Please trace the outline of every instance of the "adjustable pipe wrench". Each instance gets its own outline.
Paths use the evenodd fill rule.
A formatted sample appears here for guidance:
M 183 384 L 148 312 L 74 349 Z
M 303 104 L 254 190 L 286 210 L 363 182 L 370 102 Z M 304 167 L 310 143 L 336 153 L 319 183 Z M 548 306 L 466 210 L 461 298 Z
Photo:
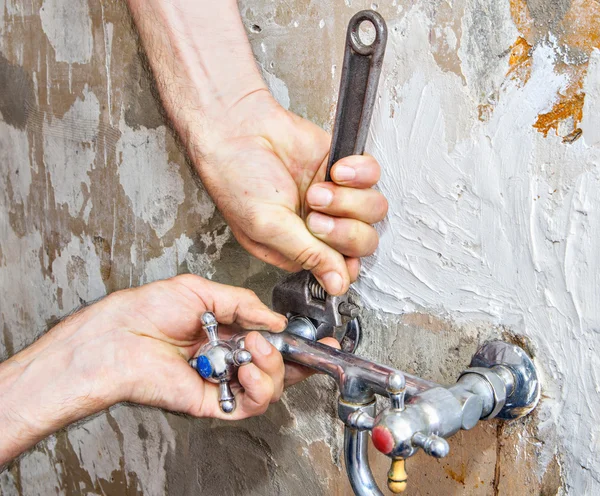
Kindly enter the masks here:
M 333 135 L 326 173 L 325 180 L 331 181 L 330 171 L 333 164 L 348 155 L 363 155 L 374 106 L 387 38 L 387 28 L 384 20 L 377 12 L 366 10 L 356 14 L 349 23 L 345 44 L 345 51 Z M 357 317 L 359 308 L 349 295 L 335 296 L 328 295 L 309 271 L 304 271 L 292 275 L 276 285 L 273 291 L 272 305 L 274 310 L 290 317 L 300 315 L 311 320 L 316 329 L 316 336 L 303 336 L 310 339 L 319 339 L 329 336 L 335 337 L 340 343 L 343 350 L 353 353 L 358 345 L 360 338 L 360 324 Z M 366 21 L 374 27 L 375 37 L 371 44 L 366 44 L 361 40 L 360 25 Z

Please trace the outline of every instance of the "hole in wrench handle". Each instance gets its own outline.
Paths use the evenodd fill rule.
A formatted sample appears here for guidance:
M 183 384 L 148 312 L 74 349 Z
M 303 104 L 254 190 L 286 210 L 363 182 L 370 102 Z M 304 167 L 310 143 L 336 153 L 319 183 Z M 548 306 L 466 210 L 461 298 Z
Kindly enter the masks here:
M 332 142 L 326 172 L 325 181 L 331 181 L 331 166 L 342 158 L 352 155 L 362 155 L 364 150 L 374 106 L 387 38 L 387 29 L 385 21 L 380 14 L 371 10 L 364 10 L 354 15 L 350 21 L 347 32 L 342 72 Z M 359 27 L 363 21 L 368 21 L 375 27 L 375 38 L 370 45 L 365 45 L 360 39 Z

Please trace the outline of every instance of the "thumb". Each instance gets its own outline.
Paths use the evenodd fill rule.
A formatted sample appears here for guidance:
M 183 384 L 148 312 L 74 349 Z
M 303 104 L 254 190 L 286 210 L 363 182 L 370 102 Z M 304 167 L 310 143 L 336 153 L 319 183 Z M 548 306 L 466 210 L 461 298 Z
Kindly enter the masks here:
M 342 254 L 338 252 L 322 241 L 316 238 L 307 228 L 303 220 L 293 212 L 283 207 L 273 206 L 277 208 L 276 212 L 262 214 L 267 218 L 271 219 L 265 233 L 261 240 L 264 245 L 280 253 L 306 270 L 310 270 L 319 282 L 329 294 L 334 295 L 344 294 L 349 288 L 350 277 L 346 263 Z

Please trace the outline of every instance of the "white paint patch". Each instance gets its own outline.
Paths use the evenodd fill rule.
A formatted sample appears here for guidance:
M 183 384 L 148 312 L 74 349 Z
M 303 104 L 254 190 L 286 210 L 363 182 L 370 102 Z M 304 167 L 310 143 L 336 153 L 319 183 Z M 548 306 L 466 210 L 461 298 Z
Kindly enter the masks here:
M 42 28 L 55 52 L 55 58 L 57 62 L 66 62 L 70 64 L 76 63 L 83 64 L 90 62 L 93 48 L 93 41 L 92 26 L 89 9 L 88 0 L 44 0 L 40 13 Z
M 129 473 L 134 473 L 140 485 L 141 494 L 157 495 L 166 493 L 166 481 L 165 460 L 168 452 L 176 450 L 175 435 L 167 421 L 163 412 L 159 410 L 148 409 L 126 408 L 121 407 L 111 411 L 120 428 L 123 435 L 123 451 L 125 470 L 129 478 Z M 143 428 L 144 435 L 139 435 Z
M 583 118 L 581 124 L 581 128 L 583 131 L 583 138 L 588 145 L 600 147 L 600 50 L 596 49 L 591 54 L 587 71 L 587 74 L 583 89 L 586 96 L 584 103 L 583 114 Z
M 155 231 L 158 237 L 162 237 L 174 226 L 179 206 L 185 199 L 183 180 L 179 172 L 179 166 L 175 163 L 169 162 L 166 147 L 166 129 L 163 125 L 155 130 L 142 127 L 138 130 L 132 129 L 122 119 L 120 125 L 122 135 L 117 144 L 117 153 L 119 164 L 119 179 L 125 193 L 131 201 L 133 212 L 151 226 Z
M 226 242 L 231 239 L 232 235 L 230 229 L 226 228 L 220 235 L 214 232 L 203 233 L 200 237 L 200 241 L 207 247 L 215 247 L 210 250 L 203 250 L 199 253 L 189 253 L 186 257 L 187 265 L 191 273 L 202 275 L 202 277 L 211 279 L 215 272 L 214 263 L 220 259 L 222 249 Z
M 4 171 L 0 177 L 0 182 L 1 188 L 0 195 L 4 195 L 6 207 L 13 202 L 26 205 L 32 180 L 31 167 L 29 156 L 29 143 L 26 131 L 16 129 L 0 120 L 0 164 L 2 164 Z M 9 182 L 12 193 L 12 197 L 8 198 L 9 192 Z
M 267 68 L 261 67 L 263 76 L 273 96 L 281 106 L 288 110 L 289 110 L 290 106 L 290 101 L 289 92 L 285 82 L 269 72 L 265 69 Z
M 508 67 L 508 50 L 519 34 L 512 21 L 509 2 L 496 2 L 488 0 L 468 0 L 462 22 L 462 34 L 460 47 L 458 53 L 461 63 L 462 72 L 466 79 L 473 98 L 480 102 L 495 99 L 495 94 L 505 77 Z
M 44 163 L 50 175 L 56 203 L 66 205 L 71 216 L 78 217 L 90 193 L 90 180 L 89 173 L 94 165 L 98 133 L 100 106 L 97 97 L 85 87 L 82 98 L 78 98 L 62 118 L 45 118 L 43 128 L 44 156 Z
M 22 494 L 34 495 L 51 494 L 62 496 L 67 493 L 61 488 L 60 479 L 57 473 L 58 467 L 51 458 L 48 453 L 36 450 L 28 453 L 20 460 L 20 478 Z
M 68 431 L 68 439 L 81 464 L 82 468 L 89 474 L 94 484 L 100 480 L 111 482 L 112 472 L 121 470 L 120 460 L 123 455 L 117 434 L 107 421 L 106 415 L 99 415 L 87 421 L 83 424 L 72 427 Z
M 73 235 L 71 240 L 52 263 L 52 271 L 58 288 L 62 288 L 62 301 L 59 305 L 60 310 L 69 311 L 79 306 L 82 302 L 90 302 L 106 295 L 106 289 L 102 280 L 100 268 L 100 260 L 95 250 L 92 238 L 85 234 L 82 239 Z
M 185 261 L 188 251 L 194 242 L 183 233 L 175 242 L 172 246 L 165 248 L 161 256 L 146 261 L 144 268 L 144 283 L 147 283 L 172 277 L 178 274 L 178 267 Z
M 211 198 L 203 187 L 199 187 L 196 195 L 192 196 L 191 201 L 191 210 L 198 215 L 198 221 L 200 225 L 204 225 L 209 222 L 209 221 L 214 214 L 216 207 Z
M 470 61 L 463 57 L 462 69 L 469 83 L 467 88 L 455 83 L 456 76 L 441 71 L 423 47 L 428 45 L 425 15 L 414 7 L 407 16 L 402 39 L 391 30 L 387 60 L 403 60 L 401 72 L 410 76 L 400 84 L 384 69 L 386 83 L 374 114 L 368 151 L 380 161 L 383 173 L 380 187 L 391 203 L 387 219 L 380 227 L 381 241 L 377 254 L 365 261 L 357 289 L 367 306 L 398 314 L 420 310 L 459 322 L 502 324 L 531 340 L 544 381 L 544 400 L 538 409 L 542 440 L 550 440 L 541 450 L 542 466 L 554 455 L 551 430 L 557 430 L 567 489 L 575 494 L 600 494 L 600 466 L 596 463 L 600 434 L 597 413 L 600 409 L 599 385 L 600 351 L 600 263 L 597 256 L 600 251 L 600 178 L 598 173 L 600 150 L 586 146 L 584 139 L 567 146 L 554 136 L 545 138 L 532 127 L 540 113 L 550 110 L 567 79 L 554 73 L 554 50 L 542 44 L 534 49 L 531 79 L 522 88 L 512 81 L 501 84 L 475 64 L 497 52 L 471 49 Z M 445 109 L 478 105 L 473 92 L 498 93 L 498 102 L 489 121 L 480 122 L 473 111 L 455 114 Z M 473 26 L 473 6 L 482 2 L 473 2 L 464 22 L 461 47 L 474 47 L 481 34 Z M 496 39 L 514 40 L 511 20 L 495 22 Z M 586 105 L 598 108 L 597 95 L 586 95 Z M 454 127 L 462 128 L 453 145 L 448 141 Z
M 6 326 L 11 336 L 11 346 L 14 351 L 20 350 L 30 342 L 45 326 L 46 319 L 59 314 L 56 305 L 56 289 L 51 282 L 43 276 L 40 255 L 43 251 L 41 234 L 36 231 L 18 237 L 10 225 L 7 215 L 1 214 L 0 219 L 0 239 L 2 243 L 2 259 L 0 263 L 0 321 L 1 327 Z M 8 344 L 5 340 L 5 333 L 0 332 L 0 360 L 7 358 Z M 2 204 L 2 196 L 0 192 L 0 211 L 8 211 L 7 206 Z M 27 279 L 27 284 L 15 284 L 15 281 L 22 281 L 25 274 Z
M 104 4 L 101 2 L 102 21 L 104 37 L 105 59 L 105 63 L 107 87 L 107 96 L 109 123 L 113 126 L 112 109 L 112 88 L 111 71 L 112 49 L 114 26 L 111 22 L 107 23 L 104 16 Z

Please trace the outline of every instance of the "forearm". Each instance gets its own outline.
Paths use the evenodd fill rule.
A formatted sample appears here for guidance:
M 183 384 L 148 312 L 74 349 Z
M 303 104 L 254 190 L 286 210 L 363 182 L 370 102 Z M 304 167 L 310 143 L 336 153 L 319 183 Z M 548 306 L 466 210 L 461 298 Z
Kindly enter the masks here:
M 156 80 L 164 105 L 177 130 L 185 142 L 190 135 L 202 134 L 206 136 L 216 131 L 213 127 L 248 94 L 266 89 L 255 62 L 235 0 L 128 0 L 129 7 L 137 27 Z
M 90 379 L 90 374 L 83 373 L 85 358 L 75 327 L 67 321 L 60 324 L 41 339 L 15 356 L 0 364 L 0 467 L 25 451 L 47 436 L 67 425 L 103 409 L 109 406 L 105 392 L 97 388 L 98 382 Z

